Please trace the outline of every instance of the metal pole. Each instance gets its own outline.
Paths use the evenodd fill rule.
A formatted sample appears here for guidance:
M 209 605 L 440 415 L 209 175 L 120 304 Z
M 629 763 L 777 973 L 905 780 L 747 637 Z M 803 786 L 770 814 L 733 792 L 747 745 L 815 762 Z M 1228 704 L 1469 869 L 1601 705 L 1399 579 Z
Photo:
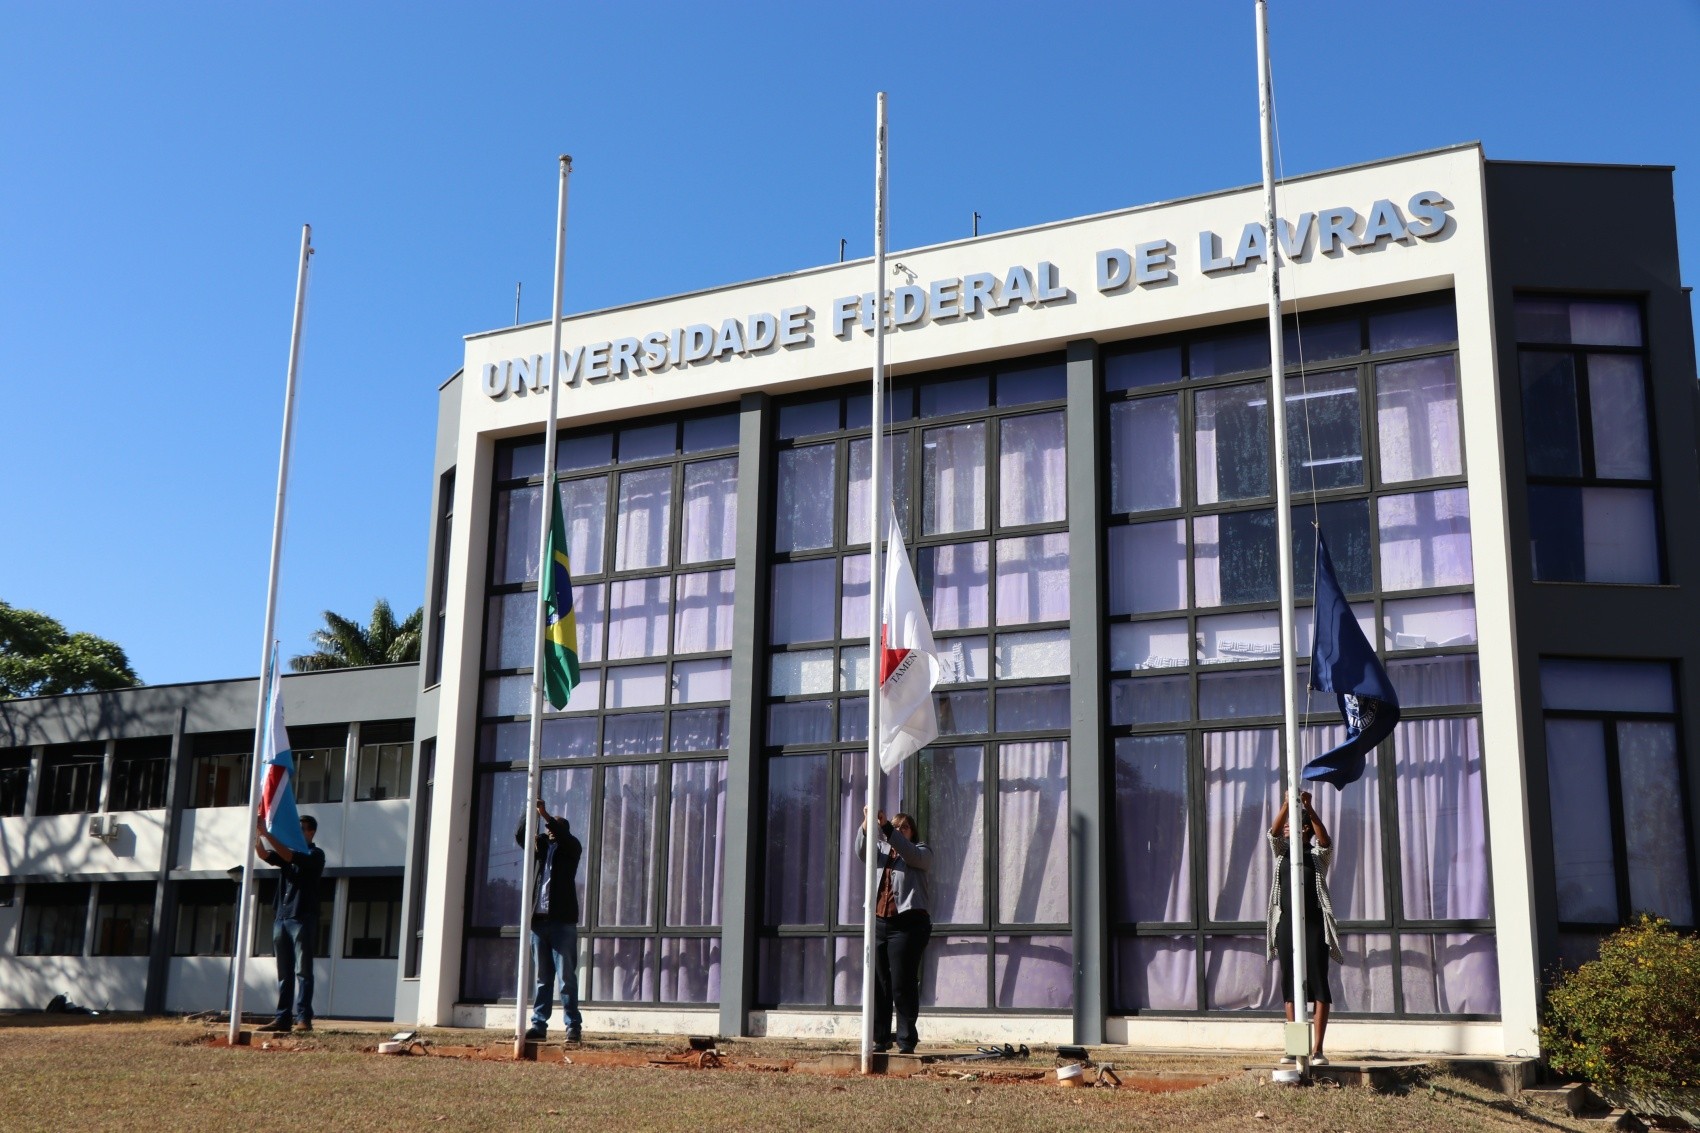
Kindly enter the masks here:
M 238 895 L 236 939 L 232 943 L 233 956 L 228 1045 L 239 1043 L 247 942 L 253 928 L 251 911 L 255 858 L 253 849 L 261 789 L 259 769 L 264 753 L 260 750 L 266 725 L 267 696 L 270 685 L 278 582 L 291 446 L 295 394 L 310 257 L 313 253 L 310 224 L 303 224 L 285 391 L 284 411 L 269 567 L 255 729 L 255 748 L 250 769 L 250 796 L 244 836 L 244 868 Z
M 522 280 L 516 283 L 515 297 L 514 316 L 513 325 L 518 326 L 520 321 L 520 309 L 522 286 Z
M 867 791 L 865 820 L 868 824 L 864 872 L 864 913 L 861 1064 L 864 1075 L 872 1072 L 876 957 L 875 924 L 878 830 L 875 820 L 880 794 L 880 679 L 883 644 L 881 633 L 883 591 L 881 541 L 887 514 L 882 489 L 884 324 L 887 164 L 887 93 L 877 93 L 875 224 L 874 359 L 871 388 L 871 418 L 869 504 L 869 665 Z
M 1265 0 L 1256 0 L 1262 168 L 1266 205 L 1266 260 L 1270 275 L 1269 322 L 1271 365 L 1269 405 L 1273 423 L 1281 622 L 1284 730 L 1287 768 L 1289 864 L 1288 893 L 1292 910 L 1289 927 L 1292 937 L 1292 992 L 1296 1021 L 1307 1028 L 1307 1049 L 1299 1058 L 1301 1070 L 1308 1069 L 1310 1013 L 1305 991 L 1306 958 L 1304 929 L 1305 907 L 1304 879 L 1305 849 L 1299 804 L 1301 751 L 1296 690 L 1297 668 L 1292 556 L 1293 541 L 1284 391 L 1284 356 L 1273 142 L 1273 99 Z
M 533 906 L 532 892 L 536 877 L 534 843 L 538 832 L 531 812 L 540 794 L 540 769 L 545 639 L 544 571 L 549 569 L 550 530 L 554 509 L 559 369 L 561 350 L 566 228 L 571 157 L 563 154 L 559 159 L 558 207 L 552 315 L 552 342 L 549 365 L 549 407 L 544 449 L 545 476 L 540 502 L 541 512 L 537 598 L 535 614 L 532 686 L 531 690 L 525 823 L 528 835 L 522 854 L 522 877 L 516 991 L 515 1052 L 517 1058 L 524 1053 L 530 978 L 529 957 Z M 576 966 L 576 956 L 568 961 Z

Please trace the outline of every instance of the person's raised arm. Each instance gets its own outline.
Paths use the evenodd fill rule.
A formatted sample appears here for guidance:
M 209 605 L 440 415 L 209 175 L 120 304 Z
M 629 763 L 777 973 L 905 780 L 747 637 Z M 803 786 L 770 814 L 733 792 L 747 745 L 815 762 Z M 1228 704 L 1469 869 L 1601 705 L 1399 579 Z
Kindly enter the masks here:
M 1301 792 L 1301 802 L 1304 816 L 1313 829 L 1316 844 L 1318 848 L 1326 849 L 1331 846 L 1331 838 L 1325 826 L 1311 805 L 1311 796 L 1309 792 Z
M 262 858 L 275 864 L 292 862 L 294 855 L 289 847 L 278 840 L 266 829 L 264 818 L 262 817 L 256 820 L 256 853 Z
M 884 828 L 885 836 L 892 849 L 909 865 L 922 870 L 929 870 L 932 858 L 932 852 L 930 848 L 910 841 L 898 827 L 889 825 Z
M 1270 834 L 1277 838 L 1285 837 L 1289 808 L 1289 802 L 1288 798 L 1283 798 L 1281 806 L 1270 829 Z
M 867 844 L 867 808 L 864 805 L 862 822 L 858 830 L 855 847 L 855 851 L 859 860 L 865 860 Z

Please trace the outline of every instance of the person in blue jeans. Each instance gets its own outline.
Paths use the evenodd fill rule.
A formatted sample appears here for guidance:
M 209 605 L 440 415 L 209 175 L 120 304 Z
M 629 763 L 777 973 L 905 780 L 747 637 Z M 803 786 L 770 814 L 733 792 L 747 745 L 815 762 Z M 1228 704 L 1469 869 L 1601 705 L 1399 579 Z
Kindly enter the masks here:
M 263 818 L 257 823 L 256 855 L 281 870 L 274 897 L 273 945 L 279 987 L 276 1017 L 260 1031 L 277 1032 L 312 1031 L 314 979 L 313 964 L 319 931 L 319 887 L 326 861 L 325 853 L 314 844 L 318 822 L 310 815 L 300 816 L 300 828 L 309 848 L 306 854 L 295 852 L 275 838 L 265 827 Z
M 531 1041 L 545 1040 L 555 993 L 561 999 L 568 1042 L 582 1041 L 582 1019 L 578 1002 L 577 942 L 579 909 L 576 878 L 582 854 L 582 844 L 573 834 L 566 818 L 549 814 L 541 798 L 534 804 L 542 835 L 533 839 L 532 848 L 536 862 L 531 931 L 532 962 L 535 979 L 531 1019 L 525 1038 Z M 528 819 L 522 815 L 515 837 L 522 850 L 526 845 Z

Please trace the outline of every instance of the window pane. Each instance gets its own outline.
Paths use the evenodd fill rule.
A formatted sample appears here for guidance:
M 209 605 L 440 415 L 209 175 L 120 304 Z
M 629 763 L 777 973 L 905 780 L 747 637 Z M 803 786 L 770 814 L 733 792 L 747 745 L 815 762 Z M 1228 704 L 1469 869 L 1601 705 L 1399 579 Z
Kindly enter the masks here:
M 1069 671 L 1069 632 L 1066 628 L 1028 633 L 1005 633 L 998 636 L 996 644 L 996 678 L 1001 679 L 1033 678 L 1066 675 Z
M 926 430 L 923 435 L 923 464 L 922 475 L 923 511 L 922 534 L 934 535 L 983 529 L 986 525 L 986 435 L 984 422 L 975 422 L 950 427 Z
M 738 413 L 734 412 L 709 417 L 686 420 L 683 424 L 684 441 L 682 450 L 687 454 L 722 448 L 738 446 L 740 422 Z
M 1294 582 L 1295 594 L 1301 598 L 1314 595 L 1316 563 L 1313 522 L 1319 525 L 1340 585 L 1347 594 L 1367 594 L 1373 589 L 1371 532 L 1368 500 L 1343 500 L 1294 509 L 1292 518 Z
M 999 429 L 999 520 L 1004 527 L 1066 520 L 1066 447 L 1063 412 L 1056 412 L 1003 419 Z
M 603 466 L 613 463 L 613 435 L 606 433 L 597 433 L 589 435 L 559 438 L 557 450 L 557 470 L 566 471 Z M 539 444 L 533 474 L 542 472 L 542 446 Z
M 869 540 L 868 510 L 870 505 L 869 487 L 871 442 L 867 439 L 850 441 L 850 469 L 847 499 L 847 529 L 846 542 L 851 545 L 864 544 Z M 882 479 L 886 481 L 900 529 L 906 537 L 912 535 L 911 510 L 910 448 L 908 434 L 887 438 L 882 469 Z
M 1007 924 L 1060 923 L 1069 921 L 1068 887 L 1055 882 L 1069 876 L 1067 772 L 1068 745 L 1064 740 L 1000 745 L 999 752 L 998 786 L 999 806 L 999 921 Z
M 505 445 L 498 451 L 495 476 L 497 480 L 520 479 L 542 474 L 543 442 L 536 442 Z
M 1266 369 L 1270 366 L 1268 332 L 1261 329 L 1234 330 L 1196 339 L 1189 343 L 1189 372 L 1193 379 L 1224 375 L 1257 369 Z
M 938 655 L 941 667 L 940 684 L 948 684 L 985 681 L 989 678 L 989 657 L 987 639 L 983 636 L 938 639 L 936 643 L 939 650 Z
M 776 696 L 812 695 L 831 692 L 834 688 L 832 649 L 820 649 L 777 653 L 773 655 L 770 694 Z
M 659 1000 L 664 1003 L 714 1003 L 720 999 L 721 945 L 719 938 L 707 937 L 664 938 L 661 942 Z
M 768 744 L 776 746 L 796 744 L 818 744 L 830 742 L 832 738 L 833 705 L 827 701 L 817 700 L 775 704 L 769 706 L 769 729 Z
M 1692 838 L 1685 817 L 1676 724 L 1663 721 L 1621 721 L 1616 725 L 1632 909 L 1665 917 L 1681 928 L 1695 925 L 1689 869 Z
M 763 1005 L 798 1004 L 823 1004 L 828 1002 L 832 977 L 832 941 L 824 937 L 789 937 L 785 938 L 763 938 L 760 942 L 758 956 L 759 980 L 759 1000 Z
M 486 647 L 484 663 L 485 669 L 510 669 L 531 666 L 535 640 L 536 594 L 522 592 L 490 597 L 487 607 Z
M 1419 308 L 1373 313 L 1369 319 L 1370 350 L 1374 353 L 1454 343 L 1458 338 L 1455 309 L 1449 298 L 1442 302 Z
M 1103 362 L 1105 388 L 1111 392 L 1152 385 L 1181 381 L 1181 358 L 1179 345 L 1170 345 L 1127 352 L 1105 354 Z
M 1206 939 L 1205 956 L 1206 1008 L 1212 1010 L 1264 1010 L 1279 1009 L 1282 1000 L 1276 960 L 1267 957 L 1265 937 L 1261 934 L 1254 936 L 1214 936 Z
M 1066 729 L 1070 722 L 1070 701 L 1068 684 L 1004 688 L 996 693 L 997 729 L 1001 732 L 1011 732 Z
M 1605 711 L 1674 713 L 1676 709 L 1672 667 L 1666 662 L 1599 661 L 1557 659 L 1544 659 L 1539 663 L 1543 706 L 1547 708 Z
M 1617 924 L 1619 912 L 1607 774 L 1604 723 L 1596 720 L 1546 720 L 1548 782 L 1559 921 Z
M 682 761 L 672 765 L 669 822 L 669 860 L 665 924 L 672 926 L 712 926 L 721 924 L 722 879 L 727 765 L 726 760 Z
M 831 547 L 833 540 L 833 509 L 830 503 L 835 497 L 836 448 L 832 443 L 780 451 L 778 455 L 777 496 L 774 548 L 780 552 Z
M 1379 529 L 1382 560 L 1382 587 L 1384 591 L 1470 584 L 1473 580 L 1468 492 L 1461 488 L 1380 498 L 1379 503 Z
M 841 649 L 839 656 L 839 689 L 845 691 L 867 691 L 870 686 L 869 652 L 867 646 L 848 646 Z
M 838 431 L 840 418 L 840 400 L 834 397 L 819 401 L 783 406 L 779 409 L 777 435 L 779 440 Z
M 908 421 L 914 418 L 914 391 L 909 388 L 895 388 L 888 382 L 884 387 L 883 400 L 883 419 L 888 423 Z M 871 429 L 871 396 L 865 392 L 845 396 L 845 420 L 847 429 Z
M 1640 346 L 1642 342 L 1638 305 L 1632 301 L 1586 300 L 1523 296 L 1516 300 L 1516 324 L 1519 341 L 1567 344 Z
M 737 500 L 737 457 L 685 464 L 681 561 L 687 563 L 734 558 L 735 552 Z
M 1067 533 L 1052 534 L 999 540 L 997 544 L 997 620 L 1000 625 L 1028 624 L 1033 622 L 1066 620 L 1069 616 L 1069 558 Z
M 1630 489 L 1590 487 L 1581 489 L 1585 572 L 1587 582 L 1631 584 L 1652 584 L 1661 581 L 1656 510 L 1654 494 L 1650 489 Z
M 1363 349 L 1359 320 L 1355 313 L 1343 316 L 1306 316 L 1303 320 L 1285 319 L 1284 360 L 1288 369 L 1301 364 L 1307 367 L 1322 362 L 1359 355 Z
M 935 694 L 935 708 L 938 714 L 941 735 L 952 736 L 984 734 L 990 732 L 990 693 L 982 689 Z M 863 734 L 857 738 L 865 739 L 865 709 L 864 705 Z
M 615 708 L 659 705 L 666 702 L 667 683 L 665 663 L 633 666 L 610 667 L 605 671 L 608 687 L 607 708 Z
M 654 991 L 651 964 L 655 941 L 651 938 L 641 937 L 604 938 L 593 938 L 590 942 L 589 1000 L 593 1002 L 646 1002 L 654 1000 Z
M 1392 936 L 1386 933 L 1343 933 L 1341 939 L 1344 961 L 1331 967 L 1330 984 L 1336 1011 L 1391 1014 L 1394 1008 L 1394 984 Z
M 1477 644 L 1477 630 L 1473 595 L 1464 594 L 1390 600 L 1384 603 L 1384 630 L 1383 647 L 1388 650 L 1419 649 Z
M 608 657 L 613 660 L 660 656 L 668 651 L 671 587 L 666 576 L 614 581 L 610 584 Z
M 581 664 L 591 664 L 604 659 L 604 643 L 606 620 L 606 584 L 574 585 L 574 612 L 577 629 L 578 654 Z M 532 616 L 535 616 L 535 592 L 525 596 L 531 602 Z M 529 652 L 524 664 L 530 665 Z
M 1187 573 L 1188 565 L 1185 520 L 1173 520 L 1113 527 L 1108 532 L 1110 577 L 1109 582 L 1110 614 L 1130 614 L 1185 609 L 1188 605 Z
M 1072 939 L 1067 936 L 1008 937 L 994 937 L 994 1006 L 1002 1008 L 1025 1008 L 1067 1012 L 1074 999 Z
M 1480 666 L 1475 655 L 1432 657 L 1388 662 L 1386 668 L 1404 708 L 1433 707 L 1480 704 L 1481 700 Z
M 834 610 L 832 601 L 822 601 L 822 596 L 832 594 L 838 560 L 828 558 L 775 564 L 772 573 L 773 600 L 771 613 L 770 640 L 773 644 L 826 640 L 834 638 Z
M 635 472 L 620 473 L 619 480 L 615 565 L 617 571 L 667 566 L 669 562 L 669 545 L 673 469 L 664 467 Z
M 1202 616 L 1197 619 L 1197 659 L 1202 664 L 1279 659 L 1281 654 L 1280 616 L 1278 611 L 1254 611 L 1242 613 Z
M 1115 739 L 1114 802 L 1111 855 L 1115 881 L 1111 891 L 1113 921 L 1184 922 L 1192 919 L 1190 796 L 1188 785 L 1187 737 L 1183 734 L 1128 737 Z
M 1265 836 L 1272 824 L 1282 794 L 1279 732 L 1275 729 L 1204 733 L 1202 738 L 1205 785 L 1207 915 L 1213 921 L 1264 921 L 1273 863 Z M 1262 956 L 1262 939 L 1258 939 L 1258 956 Z
M 1394 737 L 1404 915 L 1417 920 L 1481 919 L 1492 916 L 1489 880 L 1478 722 L 1472 718 L 1405 721 L 1396 726 Z
M 1529 485 L 1528 493 L 1532 571 L 1534 579 L 1542 581 L 1583 581 L 1585 576 L 1583 494 L 1581 488 L 1546 485 Z
M 1163 620 L 1113 624 L 1110 629 L 1110 669 L 1114 671 L 1184 667 L 1189 664 L 1193 645 L 1185 619 L 1165 619 Z
M 1496 939 L 1490 934 L 1430 934 L 1401 933 L 1402 961 L 1400 975 L 1407 1013 L 1468 1014 L 1499 1015 L 1500 1009 Z
M 1578 417 L 1574 360 L 1570 354 L 1524 351 L 1519 354 L 1522 391 L 1526 469 L 1531 475 L 1580 476 L 1584 474 Z
M 1622 355 L 1590 355 L 1587 360 L 1592 422 L 1595 474 L 1606 479 L 1652 479 L 1648 435 L 1645 381 L 1640 357 Z
M 725 700 L 730 699 L 731 679 L 731 661 L 727 657 L 689 661 L 676 661 L 673 666 L 673 703 L 690 703 Z
M 767 925 L 826 924 L 825 866 L 827 846 L 827 758 L 824 754 L 770 759 L 765 763 L 768 793 L 765 860 L 766 878 L 764 921 Z
M 493 584 L 501 584 L 536 580 L 540 538 L 540 522 L 539 503 L 542 488 L 534 486 L 498 492 L 495 510 Z
M 652 925 L 651 908 L 655 883 L 653 864 L 654 810 L 658 767 L 654 764 L 613 765 L 605 768 L 600 846 L 600 884 L 598 908 L 599 923 L 611 926 L 640 927 Z
M 670 423 L 640 426 L 620 430 L 618 436 L 618 457 L 621 462 L 628 462 L 672 456 L 676 450 L 677 435 L 675 425 Z
M 603 570 L 607 496 L 607 480 L 604 475 L 590 479 L 562 482 L 559 487 L 572 572 L 576 576 L 597 574 Z
M 1196 393 L 1195 426 L 1197 501 L 1202 504 L 1257 498 L 1270 494 L 1270 429 L 1267 388 L 1259 383 L 1202 391 Z
M 1459 474 L 1462 470 L 1461 425 L 1455 355 L 1450 354 L 1376 366 L 1377 422 L 1382 481 L 1392 483 Z
M 1356 370 L 1288 377 L 1285 393 L 1289 444 L 1289 477 L 1296 491 L 1318 491 L 1364 484 L 1364 472 L 1359 390 Z
M 736 570 L 729 569 L 677 576 L 673 649 L 676 654 L 730 649 L 732 645 L 732 622 Z
M 1194 520 L 1194 580 L 1197 607 L 1276 601 L 1278 585 L 1276 517 L 1271 509 L 1200 517 Z
M 1110 408 L 1110 471 L 1111 511 L 1116 512 L 1136 512 L 1180 506 L 1180 449 L 1179 394 L 1115 403 Z
M 1270 668 L 1201 674 L 1199 678 L 1199 715 L 1204 720 L 1256 717 L 1282 714 L 1282 671 L 1278 668 Z
M 1191 936 L 1121 938 L 1115 942 L 1115 965 L 1112 1011 L 1163 1010 L 1193 1011 L 1198 1009 L 1196 939 Z
M 998 371 L 996 378 L 996 405 L 1001 406 L 1021 405 L 1039 401 L 1058 400 L 1066 397 L 1066 370 L 1061 362 Z
M 919 825 L 935 857 L 928 875 L 933 918 L 939 924 L 977 924 L 985 921 L 984 749 L 976 747 L 945 748 L 933 747 L 921 751 L 916 768 L 919 784 Z
M 981 542 L 920 548 L 918 554 L 917 583 L 927 609 L 931 626 L 935 632 L 960 629 L 981 628 L 987 626 L 989 582 L 988 545 Z
M 929 381 L 919 387 L 920 408 L 919 415 L 923 418 L 942 416 L 983 409 L 989 405 L 988 379 L 984 374 L 946 381 Z
M 934 936 L 924 954 L 922 963 L 920 1003 L 923 1008 L 949 1008 L 984 1009 L 987 1005 L 989 955 L 985 937 Z M 860 1002 L 858 986 L 856 1002 Z
M 1171 677 L 1144 677 L 1111 681 L 1111 723 L 1117 725 L 1167 723 L 1192 719 L 1191 677 L 1182 675 Z
M 671 716 L 669 749 L 674 752 L 693 752 L 726 751 L 729 746 L 730 709 L 723 707 L 673 712 Z
M 859 638 L 866 641 L 869 633 L 871 610 L 869 605 L 870 563 L 868 554 L 845 556 L 842 560 L 842 589 L 839 636 L 846 638 Z

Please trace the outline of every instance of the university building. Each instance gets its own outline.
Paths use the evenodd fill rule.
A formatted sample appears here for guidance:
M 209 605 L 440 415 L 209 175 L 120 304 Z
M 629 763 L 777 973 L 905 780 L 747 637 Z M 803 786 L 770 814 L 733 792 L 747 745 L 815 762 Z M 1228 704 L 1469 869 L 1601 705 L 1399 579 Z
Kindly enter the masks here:
M 1700 719 L 1687 627 L 1700 618 L 1700 540 L 1677 516 L 1700 512 L 1693 320 L 1678 269 L 1670 169 L 1495 162 L 1465 145 L 1289 180 L 1279 195 L 1300 646 L 1307 653 L 1314 523 L 1404 702 L 1404 720 L 1355 786 L 1316 793 L 1338 849 L 1331 883 L 1348 959 L 1335 970 L 1333 1042 L 1342 1049 L 1533 1053 L 1543 972 L 1587 957 L 1601 935 L 1643 909 L 1694 926 L 1696 761 L 1685 721 Z M 909 810 L 935 853 L 922 1039 L 1275 1048 L 1281 999 L 1262 938 L 1271 864 L 1265 837 L 1282 793 L 1280 649 L 1262 194 L 1249 187 L 903 252 L 892 257 L 888 318 L 890 494 L 944 658 L 939 739 L 888 781 L 884 808 Z M 558 471 L 573 565 L 583 683 L 543 724 L 543 795 L 583 839 L 581 977 L 588 1030 L 851 1036 L 858 1032 L 862 872 L 853 852 L 866 760 L 872 266 L 864 260 L 571 317 L 564 328 Z M 339 760 L 338 832 L 328 978 L 384 1000 L 345 1012 L 460 1026 L 512 1026 L 532 643 L 551 328 L 546 322 L 474 335 L 440 398 L 422 663 L 285 681 L 293 743 Z M 223 878 L 244 814 L 196 804 L 202 753 L 242 754 L 253 712 L 252 681 L 180 688 L 176 710 L 127 708 L 169 690 L 37 701 L 0 703 L 3 866 L 15 903 L 0 914 L 0 1003 L 30 1003 L 55 970 L 146 985 L 139 1004 L 178 1010 L 217 981 L 218 952 L 183 953 L 183 913 Z M 118 886 L 153 901 L 147 961 L 106 958 Z M 394 795 L 360 796 L 371 734 L 406 748 Z M 131 806 L 128 751 L 163 752 L 164 806 Z M 93 816 L 160 826 L 134 860 L 83 833 Z M 1333 695 L 1303 697 L 1305 758 L 1342 735 Z M 94 787 L 59 787 L 78 744 Z M 381 957 L 354 956 L 382 905 Z M 236 704 L 214 725 L 200 692 Z

